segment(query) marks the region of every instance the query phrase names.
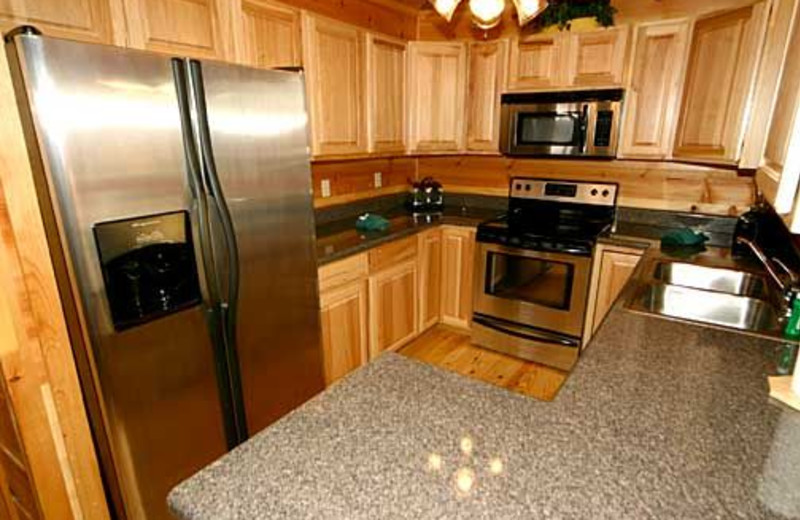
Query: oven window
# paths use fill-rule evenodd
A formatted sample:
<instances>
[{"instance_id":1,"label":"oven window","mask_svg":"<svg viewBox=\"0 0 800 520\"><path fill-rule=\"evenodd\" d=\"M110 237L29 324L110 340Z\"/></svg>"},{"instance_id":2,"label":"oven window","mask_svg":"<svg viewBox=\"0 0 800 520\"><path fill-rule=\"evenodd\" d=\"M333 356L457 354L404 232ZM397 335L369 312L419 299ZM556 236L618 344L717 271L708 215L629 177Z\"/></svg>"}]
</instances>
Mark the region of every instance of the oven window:
<instances>
[{"instance_id":1,"label":"oven window","mask_svg":"<svg viewBox=\"0 0 800 520\"><path fill-rule=\"evenodd\" d=\"M580 125L581 113L518 113L517 145L542 145L575 146L580 145L580 135L581 129Z\"/></svg>"},{"instance_id":2,"label":"oven window","mask_svg":"<svg viewBox=\"0 0 800 520\"><path fill-rule=\"evenodd\" d=\"M568 263L556 262L502 253L491 252L487 253L487 269L485 275L485 293L497 297L527 302L561 310L569 310L574 274L574 265Z\"/></svg>"}]
</instances>

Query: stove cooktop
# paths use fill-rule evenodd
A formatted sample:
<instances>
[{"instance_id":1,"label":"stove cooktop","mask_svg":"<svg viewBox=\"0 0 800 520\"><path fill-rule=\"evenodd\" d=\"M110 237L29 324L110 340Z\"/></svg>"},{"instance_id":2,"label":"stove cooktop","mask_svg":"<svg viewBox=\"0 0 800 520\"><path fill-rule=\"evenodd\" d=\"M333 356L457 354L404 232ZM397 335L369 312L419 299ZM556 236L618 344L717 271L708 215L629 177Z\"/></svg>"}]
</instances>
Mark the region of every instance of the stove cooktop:
<instances>
[{"instance_id":1,"label":"stove cooktop","mask_svg":"<svg viewBox=\"0 0 800 520\"><path fill-rule=\"evenodd\" d=\"M583 255L591 255L598 236L612 228L616 213L616 184L606 183L562 182L538 179L512 178L508 215L478 225L477 241L532 250Z\"/></svg>"}]
</instances>

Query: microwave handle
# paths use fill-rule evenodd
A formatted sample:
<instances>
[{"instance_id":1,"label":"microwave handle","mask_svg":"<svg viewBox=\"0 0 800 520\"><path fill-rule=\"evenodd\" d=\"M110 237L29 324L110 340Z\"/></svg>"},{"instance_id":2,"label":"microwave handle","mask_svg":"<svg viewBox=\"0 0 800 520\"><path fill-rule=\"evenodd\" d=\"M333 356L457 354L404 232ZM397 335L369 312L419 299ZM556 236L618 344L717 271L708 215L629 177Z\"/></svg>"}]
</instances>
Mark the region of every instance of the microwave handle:
<instances>
[{"instance_id":1,"label":"microwave handle","mask_svg":"<svg viewBox=\"0 0 800 520\"><path fill-rule=\"evenodd\" d=\"M589 104L583 104L582 109L582 113L580 121L580 152L581 154L585 153L588 141L589 119L589 114L590 108Z\"/></svg>"}]
</instances>

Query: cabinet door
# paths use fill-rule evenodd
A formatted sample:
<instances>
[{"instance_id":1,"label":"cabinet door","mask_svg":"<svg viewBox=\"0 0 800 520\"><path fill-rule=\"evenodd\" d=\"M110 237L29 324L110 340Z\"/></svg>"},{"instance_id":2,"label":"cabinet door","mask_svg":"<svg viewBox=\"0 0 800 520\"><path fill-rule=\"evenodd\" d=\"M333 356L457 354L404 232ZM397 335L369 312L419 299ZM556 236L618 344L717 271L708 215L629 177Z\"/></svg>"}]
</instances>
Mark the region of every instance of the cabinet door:
<instances>
[{"instance_id":1,"label":"cabinet door","mask_svg":"<svg viewBox=\"0 0 800 520\"><path fill-rule=\"evenodd\" d=\"M422 330L429 328L440 321L441 309L442 279L442 233L440 228L419 234L419 277L420 325Z\"/></svg>"},{"instance_id":2,"label":"cabinet door","mask_svg":"<svg viewBox=\"0 0 800 520\"><path fill-rule=\"evenodd\" d=\"M406 148L406 94L407 44L403 41L373 34L369 34L367 40L367 55L368 119L369 151L381 153L396 152L403 153Z\"/></svg>"},{"instance_id":3,"label":"cabinet door","mask_svg":"<svg viewBox=\"0 0 800 520\"><path fill-rule=\"evenodd\" d=\"M354 27L324 18L303 14L303 42L304 62L306 67L308 95L311 114L312 151L314 156L359 154L367 151L365 115L364 78L364 34Z\"/></svg>"},{"instance_id":4,"label":"cabinet door","mask_svg":"<svg viewBox=\"0 0 800 520\"><path fill-rule=\"evenodd\" d=\"M505 40L484 43L472 43L469 48L469 79L467 103L467 150L482 151L499 152L500 118L500 97L506 82L507 44Z\"/></svg>"},{"instance_id":5,"label":"cabinet door","mask_svg":"<svg viewBox=\"0 0 800 520\"><path fill-rule=\"evenodd\" d=\"M300 11L262 0L242 0L241 5L241 22L240 41L237 56L239 62L250 66L266 68L302 66L301 48Z\"/></svg>"},{"instance_id":6,"label":"cabinet door","mask_svg":"<svg viewBox=\"0 0 800 520\"><path fill-rule=\"evenodd\" d=\"M562 62L566 57L566 44L568 36L564 34L559 33L555 34L529 36L511 41L508 88L512 90L548 89L563 85L566 80L563 73L564 67Z\"/></svg>"},{"instance_id":7,"label":"cabinet door","mask_svg":"<svg viewBox=\"0 0 800 520\"><path fill-rule=\"evenodd\" d=\"M638 27L636 31L632 78L626 94L625 114L621 132L619 156L664 159L670 155L673 135L689 27L688 21L683 20L675 22L648 24Z\"/></svg>"},{"instance_id":8,"label":"cabinet door","mask_svg":"<svg viewBox=\"0 0 800 520\"><path fill-rule=\"evenodd\" d=\"M674 149L674 157L723 164L736 164L740 155L747 105L752 93L757 64L765 32L766 9L763 3L754 5L703 18L697 21L694 27Z\"/></svg>"},{"instance_id":9,"label":"cabinet door","mask_svg":"<svg viewBox=\"0 0 800 520\"><path fill-rule=\"evenodd\" d=\"M777 186L775 197L771 201L779 213L789 213L794 205L800 174L800 130L796 127L800 108L800 62L797 58L800 51L800 24L795 23L789 43L774 108L771 125L768 135L761 168Z\"/></svg>"},{"instance_id":10,"label":"cabinet door","mask_svg":"<svg viewBox=\"0 0 800 520\"><path fill-rule=\"evenodd\" d=\"M619 86L623 81L629 29L626 25L617 27L573 34L569 36L567 68L567 85L572 86Z\"/></svg>"},{"instance_id":11,"label":"cabinet door","mask_svg":"<svg viewBox=\"0 0 800 520\"><path fill-rule=\"evenodd\" d=\"M433 152L458 151L464 149L464 132L467 61L465 44L458 42L413 42L409 44L410 58L410 138L412 150L419 152Z\"/></svg>"},{"instance_id":12,"label":"cabinet door","mask_svg":"<svg viewBox=\"0 0 800 520\"><path fill-rule=\"evenodd\" d=\"M330 384L367 362L368 356L367 288L365 281L359 281L338 289L324 292L320 295L322 339L326 384Z\"/></svg>"},{"instance_id":13,"label":"cabinet door","mask_svg":"<svg viewBox=\"0 0 800 520\"><path fill-rule=\"evenodd\" d=\"M220 8L222 0L128 0L125 9L128 33L128 42L131 47L165 53L193 56L199 58L225 59L224 38L221 31L220 16Z\"/></svg>"},{"instance_id":14,"label":"cabinet door","mask_svg":"<svg viewBox=\"0 0 800 520\"><path fill-rule=\"evenodd\" d=\"M34 25L45 34L58 37L92 42L113 43L113 33L110 9L108 0L0 0L0 34L22 25Z\"/></svg>"},{"instance_id":15,"label":"cabinet door","mask_svg":"<svg viewBox=\"0 0 800 520\"><path fill-rule=\"evenodd\" d=\"M473 287L475 244L475 230L466 228L454 227L444 227L442 234L442 322L457 327L468 328L471 322L473 303Z\"/></svg>"},{"instance_id":16,"label":"cabinet door","mask_svg":"<svg viewBox=\"0 0 800 520\"><path fill-rule=\"evenodd\" d=\"M396 349L415 337L419 329L418 322L418 275L417 258L370 276L369 283L370 358L374 358L384 351Z\"/></svg>"},{"instance_id":17,"label":"cabinet door","mask_svg":"<svg viewBox=\"0 0 800 520\"><path fill-rule=\"evenodd\" d=\"M641 254L625 253L613 251L602 251L600 261L598 283L593 317L592 332L597 330L627 282L641 258Z\"/></svg>"}]
</instances>

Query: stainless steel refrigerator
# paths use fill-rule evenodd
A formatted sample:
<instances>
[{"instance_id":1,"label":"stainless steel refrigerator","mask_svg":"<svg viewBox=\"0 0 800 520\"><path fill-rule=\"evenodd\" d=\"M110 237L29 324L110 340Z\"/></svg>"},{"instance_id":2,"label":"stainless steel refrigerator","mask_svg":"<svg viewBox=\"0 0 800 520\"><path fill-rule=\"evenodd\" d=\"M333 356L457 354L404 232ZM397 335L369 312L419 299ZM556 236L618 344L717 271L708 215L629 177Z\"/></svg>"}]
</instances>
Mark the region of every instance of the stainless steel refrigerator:
<instances>
[{"instance_id":1,"label":"stainless steel refrigerator","mask_svg":"<svg viewBox=\"0 0 800 520\"><path fill-rule=\"evenodd\" d=\"M170 488L320 391L324 387L319 331L315 238L303 76L298 72L268 71L43 37L31 28L21 28L5 37L21 113L81 381L108 492L118 514L129 518L168 519L165 498Z\"/></svg>"}]
</instances>

